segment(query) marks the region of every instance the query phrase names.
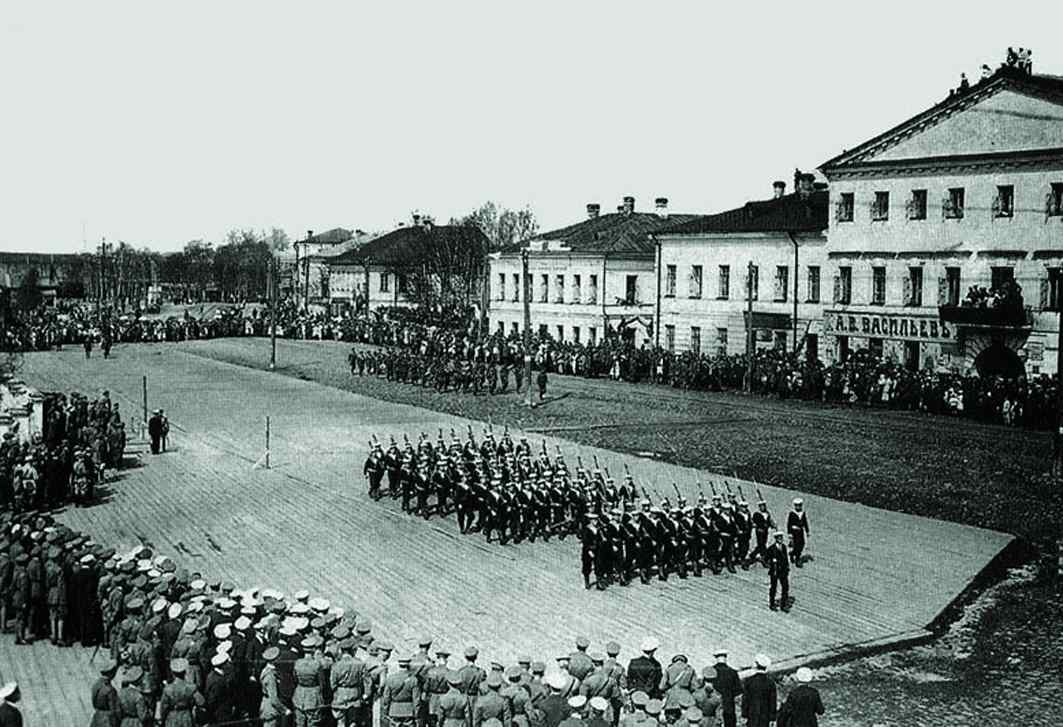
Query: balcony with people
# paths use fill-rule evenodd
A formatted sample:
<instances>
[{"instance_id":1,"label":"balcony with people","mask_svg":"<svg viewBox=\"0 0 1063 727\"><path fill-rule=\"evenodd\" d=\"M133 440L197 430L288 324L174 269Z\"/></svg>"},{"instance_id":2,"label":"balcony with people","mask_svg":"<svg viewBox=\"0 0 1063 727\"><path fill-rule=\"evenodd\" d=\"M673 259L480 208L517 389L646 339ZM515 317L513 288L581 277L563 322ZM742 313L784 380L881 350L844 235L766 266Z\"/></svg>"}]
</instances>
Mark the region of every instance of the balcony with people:
<instances>
[{"instance_id":1,"label":"balcony with people","mask_svg":"<svg viewBox=\"0 0 1063 727\"><path fill-rule=\"evenodd\" d=\"M1021 287L1014 279L1006 278L989 288L976 285L970 287L964 299L957 305L945 305L939 307L939 315L942 321L949 322L959 326L1001 328L1027 328L1032 326L1032 315L1030 310L1025 306Z\"/></svg>"}]
</instances>

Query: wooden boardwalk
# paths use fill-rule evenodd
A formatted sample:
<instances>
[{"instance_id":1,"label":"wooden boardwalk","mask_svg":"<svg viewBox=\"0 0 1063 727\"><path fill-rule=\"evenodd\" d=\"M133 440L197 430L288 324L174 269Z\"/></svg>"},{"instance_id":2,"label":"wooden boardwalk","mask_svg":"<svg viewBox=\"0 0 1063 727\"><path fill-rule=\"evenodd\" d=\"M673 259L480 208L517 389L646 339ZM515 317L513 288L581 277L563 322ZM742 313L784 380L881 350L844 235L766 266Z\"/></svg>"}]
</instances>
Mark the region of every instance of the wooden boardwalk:
<instances>
[{"instance_id":1,"label":"wooden boardwalk","mask_svg":"<svg viewBox=\"0 0 1063 727\"><path fill-rule=\"evenodd\" d=\"M1012 539L1004 534L804 495L812 526L814 562L791 575L796 607L788 615L767 610L767 575L763 569L589 592L582 587L576 541L501 546L459 534L453 519L425 521L401 514L397 502L369 500L360 472L372 434L464 431L469 421L409 406L395 405L306 381L209 360L172 346L119 347L113 359L85 361L78 351L26 356L22 377L44 390L110 391L129 422L140 414L141 373L150 373L149 405L166 409L172 428L171 451L125 473L103 504L62 514L62 520L119 549L145 540L193 570L229 579L243 586L276 587L289 593L305 587L372 619L374 630L408 652L422 633L457 649L473 642L485 658L509 661L524 651L546 660L570 650L576 634L584 634L600 647L608 639L620 642L625 663L646 635L658 637L664 657L682 650L700 669L717 645L730 648L733 663L745 668L761 650L780 662L793 663L918 636ZM86 651L38 646L14 649L8 636L0 641L0 672L23 681L28 724L79 724L89 713L87 688L93 678ZM719 476L546 438L549 449L560 443L570 463L595 456L616 475L628 464L637 481L654 483L663 492L674 480L689 499L696 497L695 481ZM795 492L761 485L776 519L784 515ZM272 416L272 470L253 467L264 452L264 419ZM284 354L344 356L339 347L291 346Z\"/></svg>"}]
</instances>

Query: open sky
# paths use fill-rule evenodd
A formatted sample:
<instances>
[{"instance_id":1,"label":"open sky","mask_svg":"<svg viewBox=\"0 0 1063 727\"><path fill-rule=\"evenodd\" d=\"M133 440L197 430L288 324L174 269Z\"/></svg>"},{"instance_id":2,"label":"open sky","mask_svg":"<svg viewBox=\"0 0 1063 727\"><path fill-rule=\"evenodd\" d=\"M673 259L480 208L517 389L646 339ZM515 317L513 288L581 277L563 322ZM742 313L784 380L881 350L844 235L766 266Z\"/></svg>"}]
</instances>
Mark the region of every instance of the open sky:
<instances>
[{"instance_id":1,"label":"open sky","mask_svg":"<svg viewBox=\"0 0 1063 727\"><path fill-rule=\"evenodd\" d=\"M964 71L975 81L982 62L997 67L1009 45L1033 48L1034 71L1063 75L1059 4L944 2L699 2L551 1L516 3L497 0L434 2L20 2L0 0L0 250L76 251L105 237L162 250L177 249L190 239L220 240L231 227L284 228L293 238L337 226L388 230L416 209L446 221L490 199L511 207L532 206L544 230L579 220L588 201L611 211L627 193L645 210L661 195L675 212L715 212L769 195L775 178L792 182L794 167L809 168L939 101Z\"/></svg>"}]
</instances>

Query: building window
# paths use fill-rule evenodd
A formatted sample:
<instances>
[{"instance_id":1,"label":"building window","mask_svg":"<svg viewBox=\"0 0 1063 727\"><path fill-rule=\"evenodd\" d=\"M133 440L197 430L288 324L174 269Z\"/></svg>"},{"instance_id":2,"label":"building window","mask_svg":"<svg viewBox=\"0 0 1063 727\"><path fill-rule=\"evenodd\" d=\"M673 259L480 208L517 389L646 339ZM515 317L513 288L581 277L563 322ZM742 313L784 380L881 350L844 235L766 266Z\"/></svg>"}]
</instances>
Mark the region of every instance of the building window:
<instances>
[{"instance_id":1,"label":"building window","mask_svg":"<svg viewBox=\"0 0 1063 727\"><path fill-rule=\"evenodd\" d=\"M746 301L750 299L750 290L752 293L752 300L759 300L759 266L753 265L747 268L745 297Z\"/></svg>"},{"instance_id":2,"label":"building window","mask_svg":"<svg viewBox=\"0 0 1063 727\"><path fill-rule=\"evenodd\" d=\"M505 321L499 321L497 326L498 330L498 334L501 336L505 335Z\"/></svg>"},{"instance_id":3,"label":"building window","mask_svg":"<svg viewBox=\"0 0 1063 727\"><path fill-rule=\"evenodd\" d=\"M839 361L844 362L848 360L850 352L850 344L848 336L837 336L838 356Z\"/></svg>"},{"instance_id":4,"label":"building window","mask_svg":"<svg viewBox=\"0 0 1063 727\"><path fill-rule=\"evenodd\" d=\"M548 326L545 324L539 324L538 329L539 333L538 335L541 340L545 340L548 336Z\"/></svg>"},{"instance_id":5,"label":"building window","mask_svg":"<svg viewBox=\"0 0 1063 727\"><path fill-rule=\"evenodd\" d=\"M408 291L408 280L406 274L402 273L396 275L397 280L398 292L404 296Z\"/></svg>"},{"instance_id":6,"label":"building window","mask_svg":"<svg viewBox=\"0 0 1063 727\"><path fill-rule=\"evenodd\" d=\"M1045 310L1059 311L1063 300L1063 268L1053 268L1048 270L1048 277L1046 281L1047 293L1042 301L1042 308Z\"/></svg>"},{"instance_id":7,"label":"building window","mask_svg":"<svg viewBox=\"0 0 1063 727\"><path fill-rule=\"evenodd\" d=\"M949 189L943 201L943 214L946 219L962 219L964 216L965 202L965 191L963 187Z\"/></svg>"},{"instance_id":8,"label":"building window","mask_svg":"<svg viewBox=\"0 0 1063 727\"><path fill-rule=\"evenodd\" d=\"M578 345L581 341L581 331L580 326L573 326L573 341Z\"/></svg>"},{"instance_id":9,"label":"building window","mask_svg":"<svg viewBox=\"0 0 1063 727\"><path fill-rule=\"evenodd\" d=\"M665 297L675 297L676 293L676 283L677 269L676 265L667 265L666 272L666 276Z\"/></svg>"},{"instance_id":10,"label":"building window","mask_svg":"<svg viewBox=\"0 0 1063 727\"><path fill-rule=\"evenodd\" d=\"M549 276L546 274L542 274L540 278L539 302L544 303L548 303Z\"/></svg>"},{"instance_id":11,"label":"building window","mask_svg":"<svg viewBox=\"0 0 1063 727\"><path fill-rule=\"evenodd\" d=\"M774 332L774 348L776 351L785 352L787 348L787 332L778 330Z\"/></svg>"},{"instance_id":12,"label":"building window","mask_svg":"<svg viewBox=\"0 0 1063 727\"><path fill-rule=\"evenodd\" d=\"M589 276L589 288L588 295L590 304L597 304L598 300L598 277L595 273Z\"/></svg>"},{"instance_id":13,"label":"building window","mask_svg":"<svg viewBox=\"0 0 1063 727\"><path fill-rule=\"evenodd\" d=\"M556 340L560 342L564 340L564 325L556 325Z\"/></svg>"},{"instance_id":14,"label":"building window","mask_svg":"<svg viewBox=\"0 0 1063 727\"><path fill-rule=\"evenodd\" d=\"M696 354L700 354L701 350L701 331L700 327L693 326L690 330L690 351Z\"/></svg>"},{"instance_id":15,"label":"building window","mask_svg":"<svg viewBox=\"0 0 1063 727\"><path fill-rule=\"evenodd\" d=\"M555 279L555 296L554 303L564 303L564 299L565 275L557 275Z\"/></svg>"},{"instance_id":16,"label":"building window","mask_svg":"<svg viewBox=\"0 0 1063 727\"><path fill-rule=\"evenodd\" d=\"M498 273L498 289L496 293L496 301L505 301L505 293L506 277L504 273Z\"/></svg>"},{"instance_id":17,"label":"building window","mask_svg":"<svg viewBox=\"0 0 1063 727\"><path fill-rule=\"evenodd\" d=\"M511 336L519 336L519 324L515 321L511 323Z\"/></svg>"},{"instance_id":18,"label":"building window","mask_svg":"<svg viewBox=\"0 0 1063 727\"><path fill-rule=\"evenodd\" d=\"M380 279L379 292L389 292L390 286L390 275L387 273L380 273Z\"/></svg>"},{"instance_id":19,"label":"building window","mask_svg":"<svg viewBox=\"0 0 1063 727\"><path fill-rule=\"evenodd\" d=\"M872 288L871 305L884 305L886 292L886 268L883 266L874 266L872 269Z\"/></svg>"},{"instance_id":20,"label":"building window","mask_svg":"<svg viewBox=\"0 0 1063 727\"><path fill-rule=\"evenodd\" d=\"M812 303L820 303L820 266L808 266L807 272L808 276L807 287L807 302Z\"/></svg>"},{"instance_id":21,"label":"building window","mask_svg":"<svg viewBox=\"0 0 1063 727\"><path fill-rule=\"evenodd\" d=\"M665 347L668 352L674 352L675 344L675 326L670 324L665 326Z\"/></svg>"},{"instance_id":22,"label":"building window","mask_svg":"<svg viewBox=\"0 0 1063 727\"><path fill-rule=\"evenodd\" d=\"M729 265L719 265L719 290L717 299L721 300L725 300L729 299L729 290L730 270Z\"/></svg>"},{"instance_id":23,"label":"building window","mask_svg":"<svg viewBox=\"0 0 1063 727\"><path fill-rule=\"evenodd\" d=\"M1014 185L997 185L997 194L993 204L993 213L995 218L1011 218L1014 214Z\"/></svg>"},{"instance_id":24,"label":"building window","mask_svg":"<svg viewBox=\"0 0 1063 727\"><path fill-rule=\"evenodd\" d=\"M928 194L926 189L912 189L911 196L907 204L907 219L912 220L925 220L927 216L927 204Z\"/></svg>"},{"instance_id":25,"label":"building window","mask_svg":"<svg viewBox=\"0 0 1063 727\"><path fill-rule=\"evenodd\" d=\"M839 194L836 210L836 221L841 222L852 222L854 218L854 194L851 192L844 192Z\"/></svg>"},{"instance_id":26,"label":"building window","mask_svg":"<svg viewBox=\"0 0 1063 727\"><path fill-rule=\"evenodd\" d=\"M915 307L923 306L923 268L919 266L911 266L909 269L909 274L905 281L905 305Z\"/></svg>"},{"instance_id":27,"label":"building window","mask_svg":"<svg viewBox=\"0 0 1063 727\"><path fill-rule=\"evenodd\" d=\"M626 275L625 298L625 303L628 305L634 305L638 303L637 288L638 275Z\"/></svg>"},{"instance_id":28,"label":"building window","mask_svg":"<svg viewBox=\"0 0 1063 727\"><path fill-rule=\"evenodd\" d=\"M786 302L788 295L788 266L777 266L776 271L774 285L774 298L775 302Z\"/></svg>"},{"instance_id":29,"label":"building window","mask_svg":"<svg viewBox=\"0 0 1063 727\"><path fill-rule=\"evenodd\" d=\"M835 280L835 287L834 296L835 302L847 305L852 302L852 270L851 266L839 266L839 276Z\"/></svg>"},{"instance_id":30,"label":"building window","mask_svg":"<svg viewBox=\"0 0 1063 727\"><path fill-rule=\"evenodd\" d=\"M579 303L582 301L581 288L581 275L577 274L573 276L573 283L572 300L569 302L575 303Z\"/></svg>"},{"instance_id":31,"label":"building window","mask_svg":"<svg viewBox=\"0 0 1063 727\"><path fill-rule=\"evenodd\" d=\"M596 327L592 326L588 328L588 341L590 345L594 346L597 342L597 332Z\"/></svg>"},{"instance_id":32,"label":"building window","mask_svg":"<svg viewBox=\"0 0 1063 727\"><path fill-rule=\"evenodd\" d=\"M694 265L691 269L691 274L689 282L689 296L692 298L702 298L703 267L700 265Z\"/></svg>"},{"instance_id":33,"label":"building window","mask_svg":"<svg viewBox=\"0 0 1063 727\"><path fill-rule=\"evenodd\" d=\"M717 356L726 356L728 348L728 329L725 327L717 328L716 342L717 346Z\"/></svg>"},{"instance_id":34,"label":"building window","mask_svg":"<svg viewBox=\"0 0 1063 727\"><path fill-rule=\"evenodd\" d=\"M520 299L520 274L515 272L512 276L512 284L513 288L512 299L513 302L518 302Z\"/></svg>"},{"instance_id":35,"label":"building window","mask_svg":"<svg viewBox=\"0 0 1063 727\"><path fill-rule=\"evenodd\" d=\"M871 217L872 221L883 221L888 220L889 214L889 195L888 191L875 191L874 198L871 204Z\"/></svg>"},{"instance_id":36,"label":"building window","mask_svg":"<svg viewBox=\"0 0 1063 727\"><path fill-rule=\"evenodd\" d=\"M943 305L955 306L959 305L961 288L961 269L958 267L947 267L944 282L944 297L939 296L939 300Z\"/></svg>"},{"instance_id":37,"label":"building window","mask_svg":"<svg viewBox=\"0 0 1063 727\"><path fill-rule=\"evenodd\" d=\"M1059 216L1063 215L1063 183L1059 182L1053 182L1051 186L1050 190L1046 196L1046 216Z\"/></svg>"},{"instance_id":38,"label":"building window","mask_svg":"<svg viewBox=\"0 0 1063 727\"><path fill-rule=\"evenodd\" d=\"M884 347L884 340L881 338L868 338L868 352L874 357L880 359L883 357Z\"/></svg>"},{"instance_id":39,"label":"building window","mask_svg":"<svg viewBox=\"0 0 1063 727\"><path fill-rule=\"evenodd\" d=\"M998 267L991 267L991 290L999 290L1014 280L1014 268L1002 266Z\"/></svg>"}]
</instances>

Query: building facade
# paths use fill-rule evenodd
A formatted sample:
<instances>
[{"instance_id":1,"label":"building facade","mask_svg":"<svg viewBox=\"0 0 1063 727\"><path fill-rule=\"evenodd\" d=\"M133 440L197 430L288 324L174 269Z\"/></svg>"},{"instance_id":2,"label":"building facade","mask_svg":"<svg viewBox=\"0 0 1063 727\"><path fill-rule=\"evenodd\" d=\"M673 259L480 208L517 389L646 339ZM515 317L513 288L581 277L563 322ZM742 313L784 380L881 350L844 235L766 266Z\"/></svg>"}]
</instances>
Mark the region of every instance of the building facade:
<instances>
[{"instance_id":1,"label":"building facade","mask_svg":"<svg viewBox=\"0 0 1063 727\"><path fill-rule=\"evenodd\" d=\"M863 348L911 367L1010 375L1056 371L1063 244L1063 80L1005 66L973 86L955 91L939 104L822 165L822 171L830 181L831 222L826 247L827 305L823 313L824 358L835 361Z\"/></svg>"},{"instance_id":2,"label":"building facade","mask_svg":"<svg viewBox=\"0 0 1063 727\"><path fill-rule=\"evenodd\" d=\"M491 329L508 334L522 331L524 322L522 274L523 256L527 256L532 330L561 341L595 344L611 331L636 344L652 343L656 308L656 247L650 236L655 231L690 220L693 216L669 214L666 198L657 198L653 213L636 212L634 197L626 197L615 213L601 215L599 203L587 204L587 220L542 234L525 242L521 248L500 253L491 261L489 281L489 316Z\"/></svg>"},{"instance_id":3,"label":"building facade","mask_svg":"<svg viewBox=\"0 0 1063 727\"><path fill-rule=\"evenodd\" d=\"M654 235L660 246L658 273L661 287L658 343L665 350L723 356L747 351L751 307L755 347L791 350L798 346L812 359L819 354L819 324L822 314L822 277L825 255L828 199L825 185L816 185L811 174L796 174L796 192L786 195L784 182L775 182L775 194L770 200L751 202L740 208L698 218Z\"/></svg>"}]
</instances>

